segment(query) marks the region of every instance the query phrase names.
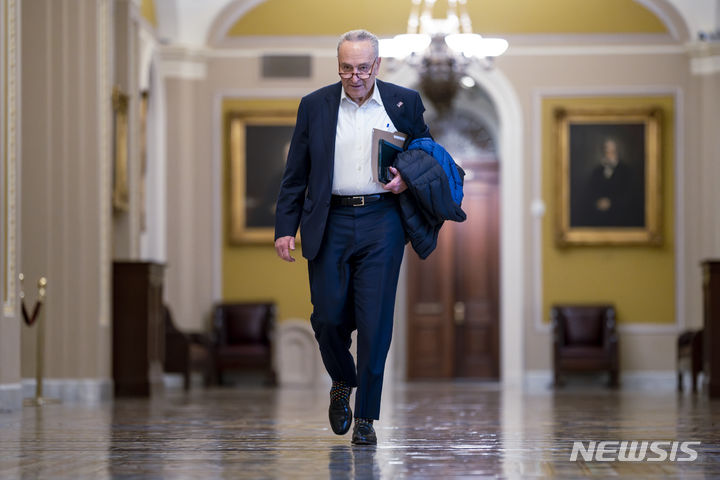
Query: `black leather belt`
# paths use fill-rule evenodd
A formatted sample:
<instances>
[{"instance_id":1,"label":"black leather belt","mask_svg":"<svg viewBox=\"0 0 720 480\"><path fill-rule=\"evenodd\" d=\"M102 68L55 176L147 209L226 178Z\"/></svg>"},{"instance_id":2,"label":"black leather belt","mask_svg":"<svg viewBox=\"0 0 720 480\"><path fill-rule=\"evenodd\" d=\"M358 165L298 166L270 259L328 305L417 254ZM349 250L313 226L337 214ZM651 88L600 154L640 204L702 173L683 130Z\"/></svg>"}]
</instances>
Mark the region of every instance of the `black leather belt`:
<instances>
[{"instance_id":1,"label":"black leather belt","mask_svg":"<svg viewBox=\"0 0 720 480\"><path fill-rule=\"evenodd\" d=\"M350 196L332 195L331 200L331 205L336 206L356 206L354 207L363 206L388 198L393 193L379 193L377 194Z\"/></svg>"}]
</instances>

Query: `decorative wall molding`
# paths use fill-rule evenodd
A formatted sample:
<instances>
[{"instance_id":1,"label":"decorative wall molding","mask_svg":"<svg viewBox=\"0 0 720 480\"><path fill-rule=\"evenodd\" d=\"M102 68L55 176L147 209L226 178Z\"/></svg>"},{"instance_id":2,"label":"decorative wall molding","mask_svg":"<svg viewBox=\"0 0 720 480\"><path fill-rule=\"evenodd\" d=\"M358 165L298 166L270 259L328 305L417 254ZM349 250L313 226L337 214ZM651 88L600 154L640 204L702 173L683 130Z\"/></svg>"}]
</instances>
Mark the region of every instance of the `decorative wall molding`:
<instances>
[{"instance_id":1,"label":"decorative wall molding","mask_svg":"<svg viewBox=\"0 0 720 480\"><path fill-rule=\"evenodd\" d=\"M623 35L556 35L539 34L507 36L511 48L502 56L531 56L624 55L682 55L687 53L687 49L684 45L676 43L668 35L645 34ZM316 58L335 58L337 54L335 46L336 37L320 36L303 37L297 36L271 37L249 36L225 39L222 43L209 46L187 46L169 45L161 47L163 57L169 60L183 60L192 59L199 62L215 58L258 58L267 54L308 54Z\"/></svg>"},{"instance_id":2,"label":"decorative wall molding","mask_svg":"<svg viewBox=\"0 0 720 480\"><path fill-rule=\"evenodd\" d=\"M11 384L0 384L0 413L13 410L16 410L22 407L23 397L22 387L21 383L13 383Z\"/></svg>"},{"instance_id":3,"label":"decorative wall molding","mask_svg":"<svg viewBox=\"0 0 720 480\"><path fill-rule=\"evenodd\" d=\"M230 3L221 10L215 16L208 28L206 42L211 45L219 45L226 37L228 31L234 24L248 12L266 0L238 0Z\"/></svg>"},{"instance_id":4,"label":"decorative wall molding","mask_svg":"<svg viewBox=\"0 0 720 480\"><path fill-rule=\"evenodd\" d=\"M153 31L147 25L140 22L138 30L139 52L139 67L138 76L139 88L141 91L150 89L151 75L151 70L153 63L153 59L155 52L158 47L158 43Z\"/></svg>"},{"instance_id":5,"label":"decorative wall molding","mask_svg":"<svg viewBox=\"0 0 720 480\"><path fill-rule=\"evenodd\" d=\"M690 70L693 75L712 75L720 72L720 42L694 42L686 45L686 50L691 57L690 64Z\"/></svg>"},{"instance_id":6,"label":"decorative wall molding","mask_svg":"<svg viewBox=\"0 0 720 480\"><path fill-rule=\"evenodd\" d=\"M146 189L145 208L145 229L140 235L140 258L161 263L165 263L167 257L165 245L166 214L165 183L166 176L164 151L165 99L164 80L158 73L158 54L159 44L155 32L149 22L142 18L139 24L139 49L140 53L139 70L139 90L149 92L147 116L146 158L147 162L146 184L153 187Z\"/></svg>"},{"instance_id":7,"label":"decorative wall molding","mask_svg":"<svg viewBox=\"0 0 720 480\"><path fill-rule=\"evenodd\" d=\"M685 236L684 203L684 143L685 129L684 96L681 87L649 85L647 86L617 86L602 88L550 88L536 89L533 93L533 112L532 203L536 205L542 204L542 99L546 97L638 96L665 95L674 97L674 142L675 146L674 159L675 223L674 227L675 283L675 303L676 307L675 324L653 324L639 323L618 325L619 332L643 334L672 334L684 330L686 301L685 288ZM533 243L531 247L533 254L531 261L533 284L530 308L535 332L550 334L551 330L550 323L544 323L542 277L542 215L533 215L532 233Z\"/></svg>"},{"instance_id":8,"label":"decorative wall molding","mask_svg":"<svg viewBox=\"0 0 720 480\"><path fill-rule=\"evenodd\" d=\"M7 92L3 105L3 112L7 120L6 128L2 135L4 142L4 171L7 176L5 180L6 190L2 192L3 202L7 201L3 229L4 233L5 276L2 295L3 299L3 316L8 317L14 317L17 310L16 292L17 284L17 259L18 255L17 246L17 190L19 147L18 141L20 125L17 104L20 95L18 33L20 23L19 16L19 3L15 0L6 0L0 4L3 8L7 8L7 17L4 22L2 32L7 40L7 44L3 46L4 64L8 70L4 71L3 83Z\"/></svg>"},{"instance_id":9,"label":"decorative wall molding","mask_svg":"<svg viewBox=\"0 0 720 480\"><path fill-rule=\"evenodd\" d=\"M663 392L668 393L676 391L677 383L677 373L672 370L669 371L620 371L620 389L627 391L645 391L650 390L657 393ZM556 392L553 388L553 370L530 370L526 372L524 387L526 391L535 392L546 391L550 393ZM565 386L558 391L569 391L578 390L587 391L588 387L600 390L607 391L604 383L606 374L599 373L595 375L580 375L572 377L572 381L567 381Z\"/></svg>"},{"instance_id":10,"label":"decorative wall molding","mask_svg":"<svg viewBox=\"0 0 720 480\"><path fill-rule=\"evenodd\" d=\"M146 189L146 231L141 238L141 257L145 259L163 263L167 262L167 199L166 116L167 112L165 82L164 78L160 75L158 65L159 61L155 50L152 55L148 73L150 95L149 99L147 123L147 184L154 187Z\"/></svg>"},{"instance_id":11,"label":"decorative wall molding","mask_svg":"<svg viewBox=\"0 0 720 480\"><path fill-rule=\"evenodd\" d=\"M206 49L201 49L172 46L159 46L157 50L157 61L156 66L158 70L158 74L163 78L176 78L196 80L204 80L207 76L207 61L208 57Z\"/></svg>"},{"instance_id":12,"label":"decorative wall molding","mask_svg":"<svg viewBox=\"0 0 720 480\"><path fill-rule=\"evenodd\" d=\"M109 0L96 0L97 16L97 33L98 77L97 82L98 102L99 148L98 157L100 164L99 170L100 240L99 266L100 288L100 301L99 324L103 327L111 327L111 268L112 246L111 242L112 228L111 219L112 215L111 204L112 175L111 170L111 92L109 47L110 43L110 9Z\"/></svg>"},{"instance_id":13,"label":"decorative wall molding","mask_svg":"<svg viewBox=\"0 0 720 480\"><path fill-rule=\"evenodd\" d=\"M711 75L720 73L720 55L716 56L702 57L691 58L691 73L694 75Z\"/></svg>"},{"instance_id":14,"label":"decorative wall molding","mask_svg":"<svg viewBox=\"0 0 720 480\"><path fill-rule=\"evenodd\" d=\"M615 45L611 44L603 45L527 45L513 46L512 43L505 55L512 56L576 56L599 55L613 56L622 55L670 55L677 54L681 55L686 53L684 46L671 44L659 45L650 44L644 45Z\"/></svg>"},{"instance_id":15,"label":"decorative wall molding","mask_svg":"<svg viewBox=\"0 0 720 480\"><path fill-rule=\"evenodd\" d=\"M223 193L223 156L222 133L222 107L223 99L232 93L222 91L215 93L212 108L212 178L212 191L216 192L212 199L212 250L211 254L212 262L212 298L214 302L222 301L223 270L222 261L224 241L223 234Z\"/></svg>"},{"instance_id":16,"label":"decorative wall molding","mask_svg":"<svg viewBox=\"0 0 720 480\"><path fill-rule=\"evenodd\" d=\"M56 398L60 399L62 403L72 403L95 404L113 399L113 380L108 378L54 379L52 378L43 380L43 396L50 398ZM36 383L35 379L30 379L24 378L22 381L22 394L23 398L32 398L35 394Z\"/></svg>"},{"instance_id":17,"label":"decorative wall molding","mask_svg":"<svg viewBox=\"0 0 720 480\"><path fill-rule=\"evenodd\" d=\"M658 17L667 28L671 36L678 40L685 40L688 34L688 28L682 15L674 9L670 8L666 1L662 0L634 0L649 10ZM672 16L675 16L677 20L674 21ZM676 21L681 25L677 26Z\"/></svg>"},{"instance_id":18,"label":"decorative wall molding","mask_svg":"<svg viewBox=\"0 0 720 480\"><path fill-rule=\"evenodd\" d=\"M165 78L175 78L195 80L204 80L207 76L207 66L205 62L196 60L171 60L161 59L159 66L161 74Z\"/></svg>"}]
</instances>

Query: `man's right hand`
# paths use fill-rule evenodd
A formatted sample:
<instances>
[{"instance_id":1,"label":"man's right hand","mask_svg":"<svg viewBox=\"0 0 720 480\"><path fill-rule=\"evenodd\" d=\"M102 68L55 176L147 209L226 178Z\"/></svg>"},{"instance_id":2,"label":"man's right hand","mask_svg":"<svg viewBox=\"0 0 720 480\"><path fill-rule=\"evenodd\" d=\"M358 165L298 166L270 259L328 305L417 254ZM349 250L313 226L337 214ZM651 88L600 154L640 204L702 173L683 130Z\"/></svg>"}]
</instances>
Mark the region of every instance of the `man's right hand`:
<instances>
[{"instance_id":1,"label":"man's right hand","mask_svg":"<svg viewBox=\"0 0 720 480\"><path fill-rule=\"evenodd\" d=\"M290 255L290 250L295 251L295 238L292 236L285 236L278 238L275 242L275 246L277 254L280 258L286 261L290 262L294 262L295 258Z\"/></svg>"}]
</instances>

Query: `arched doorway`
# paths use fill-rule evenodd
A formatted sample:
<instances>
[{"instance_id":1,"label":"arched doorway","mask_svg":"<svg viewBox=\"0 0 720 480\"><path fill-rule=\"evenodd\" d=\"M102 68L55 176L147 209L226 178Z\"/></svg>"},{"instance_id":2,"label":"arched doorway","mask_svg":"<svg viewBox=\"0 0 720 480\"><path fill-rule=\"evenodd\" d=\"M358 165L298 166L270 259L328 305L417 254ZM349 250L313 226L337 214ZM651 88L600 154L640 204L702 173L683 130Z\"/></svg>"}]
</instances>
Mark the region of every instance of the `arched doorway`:
<instances>
[{"instance_id":1,"label":"arched doorway","mask_svg":"<svg viewBox=\"0 0 720 480\"><path fill-rule=\"evenodd\" d=\"M502 207L499 217L499 266L499 377L504 386L522 385L524 368L523 313L525 309L524 261L526 244L523 223L523 211L525 199L522 153L523 131L523 117L517 93L505 75L498 69L488 70L478 65L470 65L466 73L485 94L485 100L491 103L491 108L476 108L472 110L484 120L486 126L494 125L497 130L490 130L498 157L503 161L498 163L499 202ZM399 378L406 378L408 371L409 329L408 320L409 308L407 294L410 275L406 264L415 252L407 252L398 287L398 302L396 309L395 347L391 351L393 371ZM405 64L394 65L390 62L386 65L384 80L418 89L419 79L417 70ZM433 105L426 101L428 119L434 118ZM495 119L485 118L481 115L494 110ZM473 105L466 105L471 110Z\"/></svg>"},{"instance_id":2,"label":"arched doorway","mask_svg":"<svg viewBox=\"0 0 720 480\"><path fill-rule=\"evenodd\" d=\"M489 96L469 75L452 81L421 79L419 87L428 105L427 120L434 138L452 154L455 160L465 171L463 208L468 215L464 223L446 222L440 233L436 250L428 259L421 260L415 255L409 255L407 262L407 374L408 378L469 378L498 380L500 376L500 326L499 257L500 253L499 230L500 165L496 147L498 121L494 106Z\"/></svg>"}]
</instances>

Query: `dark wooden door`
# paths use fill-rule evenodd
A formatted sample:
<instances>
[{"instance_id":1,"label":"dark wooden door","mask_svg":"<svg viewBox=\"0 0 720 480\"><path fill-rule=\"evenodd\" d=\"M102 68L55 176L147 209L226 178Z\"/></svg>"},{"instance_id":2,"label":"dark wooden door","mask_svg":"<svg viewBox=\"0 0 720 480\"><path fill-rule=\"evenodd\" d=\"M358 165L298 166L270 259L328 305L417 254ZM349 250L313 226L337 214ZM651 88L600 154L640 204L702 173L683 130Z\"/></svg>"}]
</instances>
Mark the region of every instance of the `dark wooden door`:
<instances>
[{"instance_id":1,"label":"dark wooden door","mask_svg":"<svg viewBox=\"0 0 720 480\"><path fill-rule=\"evenodd\" d=\"M497 162L486 157L464 165L469 172L465 182L463 206L468 218L464 223L446 222L441 231L436 251L426 260L421 260L411 251L408 256L408 378L446 378L461 377L491 379L499 379L499 182Z\"/></svg>"},{"instance_id":2,"label":"dark wooden door","mask_svg":"<svg viewBox=\"0 0 720 480\"><path fill-rule=\"evenodd\" d=\"M497 163L489 168L474 167L474 177L465 184L464 208L468 219L461 224L451 223L454 232L454 296L453 317L455 330L454 373L455 377L499 378L499 296L498 279L499 235L498 180Z\"/></svg>"}]
</instances>

